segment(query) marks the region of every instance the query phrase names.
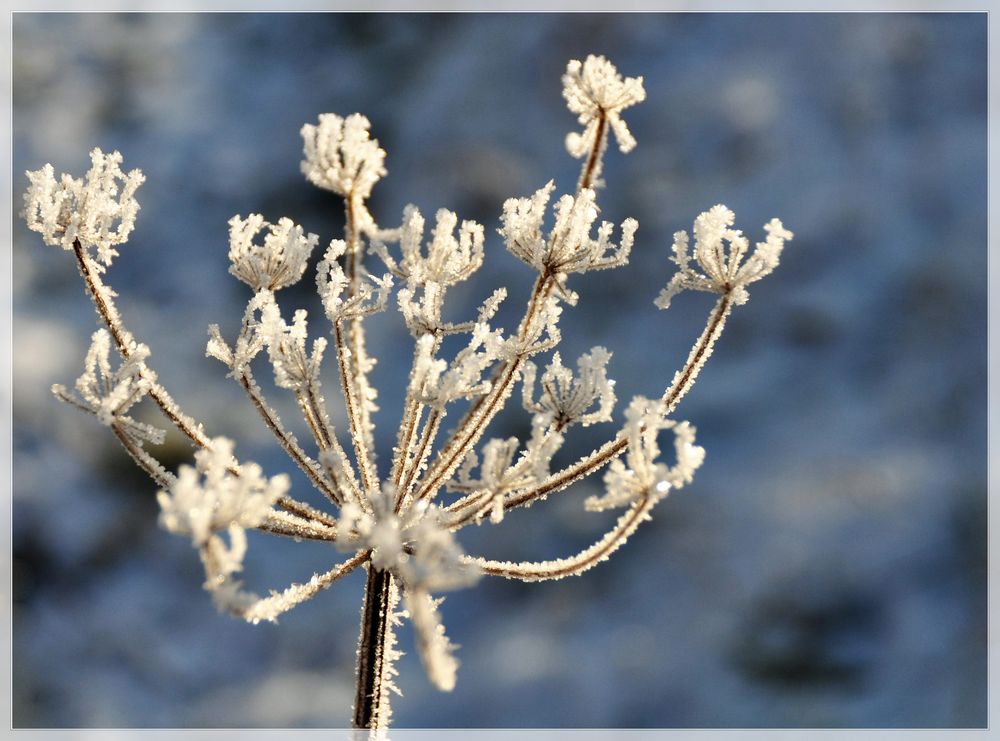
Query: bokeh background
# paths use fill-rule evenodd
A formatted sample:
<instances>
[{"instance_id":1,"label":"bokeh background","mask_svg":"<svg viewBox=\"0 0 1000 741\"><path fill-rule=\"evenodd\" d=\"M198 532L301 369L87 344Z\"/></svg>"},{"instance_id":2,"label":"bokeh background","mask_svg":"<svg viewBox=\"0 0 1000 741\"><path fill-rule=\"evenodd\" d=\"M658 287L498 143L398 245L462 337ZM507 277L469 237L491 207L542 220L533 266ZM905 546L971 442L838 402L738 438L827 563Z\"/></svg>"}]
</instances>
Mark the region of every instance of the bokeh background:
<instances>
[{"instance_id":1,"label":"bokeh background","mask_svg":"<svg viewBox=\"0 0 1000 741\"><path fill-rule=\"evenodd\" d=\"M603 52L627 75L644 75L649 100L625 115L640 145L630 157L609 151L602 216L641 222L630 266L572 280L583 299L564 319L565 358L606 344L621 398L661 392L701 328L713 298L689 293L662 313L651 302L670 275L669 236L716 202L728 204L752 239L773 215L797 233L776 273L754 287L678 415L694 422L709 456L693 485L671 496L614 559L579 578L534 586L491 579L449 597L442 611L463 663L455 692L437 693L424 678L405 628L396 721L401 726L879 727L984 726L986 722L986 15L902 14L368 15L15 15L13 21L13 192L27 185L22 172L52 161L58 172L84 173L89 148L118 149L147 175L137 231L108 275L130 328L153 349L152 364L182 405L272 473L289 468L235 385L203 351L209 322L233 336L248 292L227 274L226 220L233 214L287 215L328 241L342 228L341 204L300 177L300 126L323 112L365 112L388 155L389 176L376 187L371 209L386 226L412 201L428 215L445 206L488 227L487 267L451 300L456 320L499 284L511 287L507 327L532 278L494 235L503 198L531 193L551 178L571 190L579 169L561 144L574 123L559 95L566 60ZM342 726L348 718L363 577L356 575L271 625L249 626L214 613L190 544L157 528L154 491L96 422L56 403L47 389L77 378L95 321L69 254L45 246L14 219L14 609L13 720L15 726ZM614 520L582 510L596 480L492 525L462 531L466 550L494 557L544 558L576 551ZM377 417L382 464L389 459L411 346L397 313L369 322L383 410ZM259 592L304 579L339 556L326 547L258 536L252 539L246 579ZM286 311L302 306L325 328L308 280L280 295ZM587 452L614 428L606 424L575 433L561 460ZM527 417L512 413L497 421L496 435L523 433ZM173 468L191 454L176 438L162 452ZM295 410L275 394L287 420Z\"/></svg>"}]
</instances>

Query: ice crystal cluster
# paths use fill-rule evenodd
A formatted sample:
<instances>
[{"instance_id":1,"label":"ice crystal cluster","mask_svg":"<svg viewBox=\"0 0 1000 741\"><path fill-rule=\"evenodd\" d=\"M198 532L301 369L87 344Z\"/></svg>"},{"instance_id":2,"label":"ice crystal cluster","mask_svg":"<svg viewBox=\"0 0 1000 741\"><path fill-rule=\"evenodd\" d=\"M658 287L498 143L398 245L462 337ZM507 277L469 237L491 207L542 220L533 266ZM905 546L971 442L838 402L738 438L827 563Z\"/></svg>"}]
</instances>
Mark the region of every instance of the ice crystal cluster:
<instances>
[{"instance_id":1,"label":"ice crystal cluster","mask_svg":"<svg viewBox=\"0 0 1000 741\"><path fill-rule=\"evenodd\" d=\"M646 98L642 78L623 78L606 58L593 56L567 64L562 93L583 129L566 137L568 153L584 161L575 190L558 195L554 181L503 204L497 229L507 249L534 272L534 284L518 326L509 331L493 323L507 290L498 287L462 322L445 322L441 312L448 291L483 266L487 229L442 208L431 226L415 206L406 206L398 226L380 227L365 202L386 172L385 155L364 116L324 114L303 128L302 173L309 182L344 199L345 233L325 246L314 271L327 326L280 305L276 292L302 279L321 239L285 217L269 223L262 215L234 216L229 221L230 273L250 288L243 320L231 326L209 325L206 354L220 361L279 444L323 497L325 506L309 505L282 474L267 476L256 463L238 459L230 439L210 436L168 393L151 367L149 349L132 337L117 310L104 274L135 225L142 173L121 171L122 156L94 149L85 178L55 177L51 165L30 173L24 213L28 224L47 243L72 252L103 327L95 333L75 390L54 386L55 396L98 418L157 484L161 526L190 540L205 566L205 586L221 610L254 623L273 620L360 566L367 571L358 657L354 726L373 729L388 726L398 650L394 633L402 618L412 622L419 655L431 681L445 691L454 687L458 662L442 624L439 595L492 575L534 582L584 573L615 552L670 492L690 484L705 455L690 424L671 415L692 386L734 307L748 300L747 286L773 271L789 233L776 218L764 226L766 237L751 248L730 210L718 204L694 219L694 246L683 230L674 235L672 260L678 268L654 303L665 310L685 288L719 295L685 363L657 398L634 397L616 426L612 353L600 346L567 363L558 351L561 313L580 299L571 286L573 274L624 267L635 242L638 222L598 220L602 163L610 131L624 153L637 145L620 114ZM606 467L603 494L586 498L586 510L619 509L619 520L594 545L563 559L538 562L498 561L464 553L456 534L471 523L504 523L506 512L535 503ZM377 395L368 378L375 363L366 346L365 319L389 308L392 296L412 337L414 356L389 467L376 460L372 416ZM324 541L347 558L302 582L262 597L245 589L240 578L249 529L299 540ZM194 464L169 473L153 455L165 432L129 417L129 409L147 397L194 446ZM254 375L259 366L270 368L277 388L294 396L309 442L301 444L266 398ZM607 443L567 467L555 468L552 459L576 426L600 425L609 428ZM521 384L522 407L532 420L529 439L486 437L491 422ZM335 364L346 413L346 429L334 429L322 383L326 358ZM443 353L443 338L461 334L465 343L450 357ZM111 348L121 359L112 369Z\"/></svg>"}]
</instances>

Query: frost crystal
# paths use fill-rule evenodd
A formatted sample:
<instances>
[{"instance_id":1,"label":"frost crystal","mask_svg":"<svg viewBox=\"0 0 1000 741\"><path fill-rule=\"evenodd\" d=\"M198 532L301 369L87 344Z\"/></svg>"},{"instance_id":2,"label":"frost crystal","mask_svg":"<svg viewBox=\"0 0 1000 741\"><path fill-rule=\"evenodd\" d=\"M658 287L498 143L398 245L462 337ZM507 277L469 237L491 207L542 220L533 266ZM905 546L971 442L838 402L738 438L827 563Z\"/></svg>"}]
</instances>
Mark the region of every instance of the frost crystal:
<instances>
[{"instance_id":1,"label":"frost crystal","mask_svg":"<svg viewBox=\"0 0 1000 741\"><path fill-rule=\"evenodd\" d=\"M656 299L655 304L662 309L668 308L673 297L685 289L704 291L732 295L734 304L741 305L749 298L746 286L770 274L778 264L785 242L794 237L776 217L764 226L767 236L765 241L756 243L753 252L743 261L748 252L749 242L742 232L731 228L735 221L735 214L723 205L716 205L696 218L694 224L695 247L693 256L702 272L690 267L689 238L686 232L678 231L674 236L672 261L679 267L678 271Z\"/></svg>"},{"instance_id":2,"label":"frost crystal","mask_svg":"<svg viewBox=\"0 0 1000 741\"><path fill-rule=\"evenodd\" d=\"M451 363L434 356L436 344L433 335L425 334L417 340L417 347L411 380L411 384L421 402L441 411L450 403L458 399L471 397L487 393L491 387L491 382L483 377L484 372L504 354L507 346L500 330L491 330L486 323L478 323L473 326L468 344L456 354Z\"/></svg>"},{"instance_id":3,"label":"frost crystal","mask_svg":"<svg viewBox=\"0 0 1000 741\"><path fill-rule=\"evenodd\" d=\"M309 256L319 240L316 234L306 234L302 228L286 218L280 219L276 225L267 223L260 214L251 214L244 220L238 215L230 219L230 243L229 258L232 264L229 272L257 291L265 289L274 291L297 282L303 276ZM266 230L262 245L255 240L262 230Z\"/></svg>"},{"instance_id":4,"label":"frost crystal","mask_svg":"<svg viewBox=\"0 0 1000 741\"><path fill-rule=\"evenodd\" d=\"M305 309L296 311L291 325L286 324L282 318L277 303L272 299L262 307L262 314L258 332L267 346L275 377L275 384L280 387L292 390L305 390L318 383L323 356L328 341L322 337L314 339L311 354L305 349L308 335Z\"/></svg>"},{"instance_id":5,"label":"frost crystal","mask_svg":"<svg viewBox=\"0 0 1000 741\"><path fill-rule=\"evenodd\" d=\"M406 285L398 294L399 308L412 335L417 339L425 334L441 335L472 331L474 322L456 324L443 322L441 316L444 298L448 288L467 279L481 267L483 260L484 231L482 226L472 221L462 221L459 226L457 214L442 208L436 213L436 224L424 255L421 250L424 230L424 219L417 208L411 205L404 210L403 224L396 234L402 257L398 262L390 253L385 243L378 240L373 242L371 252L379 256L393 275L405 281ZM479 322L488 321L496 311L505 292L500 290L484 305L480 313ZM458 227L458 235L453 234Z\"/></svg>"},{"instance_id":6,"label":"frost crystal","mask_svg":"<svg viewBox=\"0 0 1000 741\"><path fill-rule=\"evenodd\" d=\"M481 465L476 451L470 450L455 479L447 484L452 491L474 494L474 512L477 520L488 511L491 522L497 523L503 520L505 503L507 495L542 482L548 474L551 460L564 441L563 435L543 421L542 416L536 415L531 437L517 462L513 462L520 445L518 438L491 439L483 446ZM479 477L473 477L472 472L479 467Z\"/></svg>"},{"instance_id":7,"label":"frost crystal","mask_svg":"<svg viewBox=\"0 0 1000 741\"><path fill-rule=\"evenodd\" d=\"M576 423L586 426L599 422L609 421L616 401L614 382L607 378L606 367L611 355L604 347L596 347L578 359L578 376L574 379L571 370L563 366L558 352L554 354L552 361L540 377L541 395L537 401L532 400L537 369L533 363L526 362L523 379L523 405L526 410L541 416L545 424L552 423L561 429ZM588 412L595 402L599 405L596 410Z\"/></svg>"},{"instance_id":8,"label":"frost crystal","mask_svg":"<svg viewBox=\"0 0 1000 741\"><path fill-rule=\"evenodd\" d=\"M342 240L332 240L323 258L317 266L317 288L329 321L334 324L348 319L365 317L384 310L387 305L393 283L391 274L385 274L380 278L368 275L369 283L362 283L352 296L349 291L350 281L337 260L345 255L347 243Z\"/></svg>"},{"instance_id":9,"label":"frost crystal","mask_svg":"<svg viewBox=\"0 0 1000 741\"><path fill-rule=\"evenodd\" d=\"M344 118L331 113L320 114L318 125L306 124L301 129L305 158L301 164L301 171L312 184L345 197L355 196L367 199L375 183L387 173L384 164L386 152L379 147L378 141L370 138L368 118L359 114L353 114Z\"/></svg>"},{"instance_id":10,"label":"frost crystal","mask_svg":"<svg viewBox=\"0 0 1000 741\"><path fill-rule=\"evenodd\" d=\"M567 135L565 143L570 154L577 158L588 157L580 185L599 184L608 125L614 133L621 153L629 153L637 143L620 115L622 110L646 99L642 77L622 78L613 64L602 56L589 55L583 63L577 60L570 60L563 78L563 95L570 111L578 116L578 123L585 127L582 133L572 132Z\"/></svg>"},{"instance_id":11,"label":"frost crystal","mask_svg":"<svg viewBox=\"0 0 1000 741\"><path fill-rule=\"evenodd\" d=\"M266 518L274 503L288 490L290 483L286 474L279 474L269 479L264 477L259 466L254 463L244 463L235 474L232 469L234 444L223 436L211 440L211 446L195 452L195 467L184 465L180 467L176 482L168 491L160 491L157 496L161 509L160 522L163 527L173 533L190 535L196 547L204 546L215 532L235 527L240 530L257 526Z\"/></svg>"},{"instance_id":12,"label":"frost crystal","mask_svg":"<svg viewBox=\"0 0 1000 741\"><path fill-rule=\"evenodd\" d=\"M139 422L124 414L149 392L155 375L146 370L145 361L149 356L149 348L141 344L133 345L128 360L123 360L118 369L112 372L109 357L111 338L107 330L102 329L95 332L85 360L85 372L75 381L76 396L60 385L54 385L51 390L59 399L91 413L104 425L117 427L136 440L144 440L157 444L163 443L164 432L150 425Z\"/></svg>"},{"instance_id":13,"label":"frost crystal","mask_svg":"<svg viewBox=\"0 0 1000 741\"><path fill-rule=\"evenodd\" d=\"M90 154L92 166L83 179L77 179L64 173L56 182L53 166L47 165L37 171L26 171L30 186L24 197L24 215L29 228L41 234L45 243L72 251L76 240L86 249L96 248L98 260L106 267L119 252L113 248L125 242L134 227L139 205L133 195L145 178L138 169L125 173L121 170L122 156L118 151L107 154L96 148Z\"/></svg>"},{"instance_id":14,"label":"frost crystal","mask_svg":"<svg viewBox=\"0 0 1000 741\"><path fill-rule=\"evenodd\" d=\"M604 496L588 498L585 503L587 510L598 511L631 503L641 499L659 500L672 489L680 488L692 481L694 473L704 460L705 450L694 444L696 430L686 422L676 422L663 417L657 403L640 396L634 399L626 411L625 435L628 441L627 466L619 459L614 460L604 479L607 491ZM657 441L659 432L666 429L673 430L677 462L671 467L657 461L660 451Z\"/></svg>"},{"instance_id":15,"label":"frost crystal","mask_svg":"<svg viewBox=\"0 0 1000 741\"><path fill-rule=\"evenodd\" d=\"M382 258L393 274L413 285L432 283L442 286L450 286L467 279L483 264L484 229L481 225L473 221L462 221L459 227L457 214L445 209L438 210L431 240L427 243L426 256L421 252L424 230L424 220L417 207L410 205L404 210L403 225L399 233L399 242L402 258L398 263L390 255L384 243L376 241L371 249ZM459 230L457 237L453 234L457 226Z\"/></svg>"},{"instance_id":16,"label":"frost crystal","mask_svg":"<svg viewBox=\"0 0 1000 741\"><path fill-rule=\"evenodd\" d=\"M264 289L257 292L248 303L244 316L243 325L244 329L238 337L234 347L230 347L225 341L217 324L212 324L208 326L209 340L206 346L206 356L218 359L231 369L229 376L238 379L248 371L250 363L265 346L264 334L255 330L262 325L255 315L274 302L274 297L271 291Z\"/></svg>"},{"instance_id":17,"label":"frost crystal","mask_svg":"<svg viewBox=\"0 0 1000 741\"><path fill-rule=\"evenodd\" d=\"M463 554L452 534L442 523L440 510L422 501L405 507L397 514L394 510L397 499L397 489L387 481L370 499L374 510L368 514L355 505L347 505L342 512L341 523L342 529L337 538L338 546L345 550L372 549L371 561L374 567L394 574L401 581L404 603L417 635L417 647L430 679L439 689L453 689L458 662L452 654L455 647L446 639L437 608L438 602L429 597L431 592L454 590L473 585L481 575L476 569L463 561Z\"/></svg>"},{"instance_id":18,"label":"frost crystal","mask_svg":"<svg viewBox=\"0 0 1000 741\"><path fill-rule=\"evenodd\" d=\"M598 216L595 192L589 188L582 189L576 196L565 194L554 204L555 222L547 238L542 235L542 225L549 200L555 184L551 181L530 198L512 198L505 201L500 233L504 236L509 252L542 273L558 276L560 290L567 302L574 305L577 297L564 287L565 274L619 267L626 264L638 225L635 219L626 219L622 224L621 244L615 245L610 240L614 226L609 222L602 222L595 238L591 237L591 230Z\"/></svg>"}]
</instances>

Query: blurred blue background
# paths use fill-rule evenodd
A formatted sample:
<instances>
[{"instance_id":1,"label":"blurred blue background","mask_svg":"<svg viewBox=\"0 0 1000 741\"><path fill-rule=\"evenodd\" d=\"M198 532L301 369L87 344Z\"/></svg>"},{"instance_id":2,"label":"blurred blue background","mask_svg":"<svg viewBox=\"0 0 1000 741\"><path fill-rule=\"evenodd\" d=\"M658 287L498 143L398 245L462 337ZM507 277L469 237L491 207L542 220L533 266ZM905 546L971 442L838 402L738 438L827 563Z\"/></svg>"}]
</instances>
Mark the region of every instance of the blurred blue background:
<instances>
[{"instance_id":1,"label":"blurred blue background","mask_svg":"<svg viewBox=\"0 0 1000 741\"><path fill-rule=\"evenodd\" d=\"M511 287L507 327L533 279L495 234L503 198L529 194L553 177L561 191L573 189L580 164L565 154L562 138L575 124L559 95L566 60L605 53L625 75L644 75L648 99L624 115L640 145L630 157L609 150L602 217L640 221L632 263L625 269L572 279L583 300L563 321L566 359L601 343L611 348L620 401L661 392L701 328L713 297L683 294L665 314L651 304L671 274L670 235L716 202L728 204L752 240L773 215L796 233L776 274L754 286L678 415L694 422L709 456L693 485L671 496L613 559L580 578L532 586L492 579L448 597L442 612L462 662L455 692L438 694L422 675L406 628L395 720L401 726L894 727L986 725L986 14L459 15L15 15L13 21L14 193L27 185L22 172L51 161L58 172L84 173L90 148L118 149L147 175L138 228L108 275L130 328L153 349L152 364L182 405L272 473L290 468L220 364L203 356L208 323L233 336L248 292L227 274L227 219L238 212L291 217L327 241L342 228L341 203L299 176L300 126L323 112L365 112L387 152L390 175L376 187L371 207L382 225L396 224L405 203L454 209L488 228L487 265L450 303L457 320L499 284ZM95 321L69 254L46 246L14 219L14 726L343 726L349 717L362 578L359 573L271 625L249 626L216 614L201 584L201 566L188 543L157 528L154 490L96 422L54 402L48 386L76 379ZM583 512L597 480L461 536L468 552L512 559L554 557L586 546L615 518ZM369 322L383 411L376 417L383 468L389 459L411 347L396 312ZM258 592L303 579L340 556L324 546L252 537L246 580ZM309 279L279 296L286 311L307 307L317 332L326 329ZM561 461L583 454L614 429L603 424L572 435ZM496 436L525 431L524 414L498 419ZM171 468L191 455L179 439L163 451ZM298 419L287 398L274 394L285 420Z\"/></svg>"}]
</instances>

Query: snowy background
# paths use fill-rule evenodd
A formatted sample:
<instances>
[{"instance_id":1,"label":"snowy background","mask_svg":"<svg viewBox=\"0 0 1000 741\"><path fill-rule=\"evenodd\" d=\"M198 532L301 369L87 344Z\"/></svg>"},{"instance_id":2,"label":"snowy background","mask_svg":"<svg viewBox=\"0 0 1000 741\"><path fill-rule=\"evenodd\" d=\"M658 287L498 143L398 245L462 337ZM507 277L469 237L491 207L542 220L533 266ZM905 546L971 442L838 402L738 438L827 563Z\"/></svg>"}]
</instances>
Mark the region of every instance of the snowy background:
<instances>
[{"instance_id":1,"label":"snowy background","mask_svg":"<svg viewBox=\"0 0 1000 741\"><path fill-rule=\"evenodd\" d=\"M412 200L428 215L445 206L488 227L487 265L450 305L458 319L499 284L511 287L511 311L530 286L531 271L506 254L495 231L503 198L530 194L553 176L561 190L572 189L579 169L561 145L574 122L559 95L566 60L603 52L627 75L644 75L648 100L625 114L640 145L630 157L609 151L602 216L640 221L632 263L625 269L572 279L583 300L564 320L565 358L606 344L622 407L633 394L659 394L702 327L712 297L687 293L662 313L651 302L670 277L669 236L716 202L728 204L751 239L776 215L796 234L777 273L754 287L678 415L693 422L709 455L694 484L659 505L655 517L611 561L577 579L532 586L492 579L449 597L442 611L462 663L455 692L438 694L423 676L406 629L396 721L401 726L984 726L986 722L986 14L632 15L18 15L13 18L14 193L26 187L23 171L51 161L58 172L84 173L90 148L118 149L147 175L138 228L108 275L130 328L153 349L152 364L178 401L272 473L289 468L236 386L203 351L209 322L235 333L247 288L227 274L226 220L238 212L291 217L327 241L342 229L342 204L299 176L300 126L323 112L365 112L388 155L389 176L376 187L371 210L389 225ZM343 726L349 714L362 579L360 572L272 625L249 626L215 614L190 543L157 528L153 489L95 421L54 402L48 386L76 379L95 321L69 254L45 246L14 219L14 726ZM585 546L615 518L582 511L591 483L462 536L468 552L507 558L550 558ZM411 347L395 312L370 321L370 347L379 358L381 461L388 461ZM257 536L251 542L247 580L258 592L306 578L337 558L326 546ZM587 451L614 429L604 424L572 435L564 460ZM283 307L319 309L305 282L280 294ZM524 431L524 416L498 419L496 436ZM176 440L166 464L175 469L190 453Z\"/></svg>"}]
</instances>

